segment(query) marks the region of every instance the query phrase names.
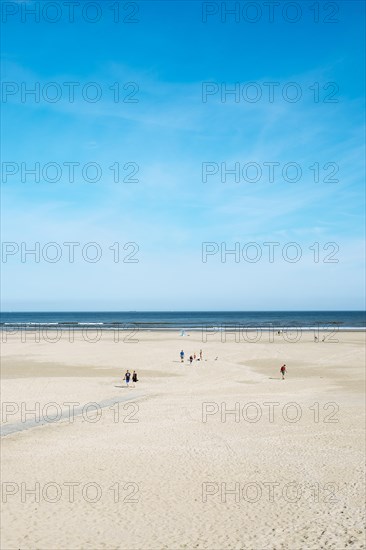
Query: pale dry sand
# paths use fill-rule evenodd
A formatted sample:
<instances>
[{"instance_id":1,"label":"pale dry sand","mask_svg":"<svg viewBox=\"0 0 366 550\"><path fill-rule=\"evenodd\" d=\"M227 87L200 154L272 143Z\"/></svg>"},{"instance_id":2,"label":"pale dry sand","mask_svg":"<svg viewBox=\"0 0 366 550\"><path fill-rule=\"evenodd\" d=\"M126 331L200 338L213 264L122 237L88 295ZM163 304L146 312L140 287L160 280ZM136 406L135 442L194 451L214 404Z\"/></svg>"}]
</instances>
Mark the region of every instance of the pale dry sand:
<instances>
[{"instance_id":1,"label":"pale dry sand","mask_svg":"<svg viewBox=\"0 0 366 550\"><path fill-rule=\"evenodd\" d=\"M22 341L13 335L2 346L2 405L13 412L5 424L22 424L21 408L34 408L36 403L51 416L58 410L51 403L66 412L68 402L85 404L129 397L133 403L104 407L97 422L91 411L87 417L80 416L15 433L2 438L2 549L258 549L365 549L364 520L365 367L364 360L365 334L349 332L336 335L340 342L314 342L312 334L304 334L298 343L289 343L277 334L271 343L265 334L258 343L235 342L233 335L223 344L217 334L204 343L200 332L182 338L176 333L137 333L138 343L114 342L112 333L104 333L97 344L84 341L79 333L72 344L66 336L56 343ZM122 388L121 375L127 369L137 371L140 379L135 388ZM188 356L202 348L205 360L188 366ZM40 490L39 503L23 491L34 488L38 481ZM240 414L221 417L221 408L234 409L237 402ZM211 403L212 415L202 422L203 403ZM286 381L280 380L279 369L283 361L289 366ZM187 352L184 367L178 359L181 347ZM270 402L275 402L273 423L269 419ZM73 503L70 494L71 482L76 483ZM295 413L301 415L297 422L290 422ZM225 488L241 492L225 495ZM93 501L96 489L100 492L98 502Z\"/></svg>"}]
</instances>

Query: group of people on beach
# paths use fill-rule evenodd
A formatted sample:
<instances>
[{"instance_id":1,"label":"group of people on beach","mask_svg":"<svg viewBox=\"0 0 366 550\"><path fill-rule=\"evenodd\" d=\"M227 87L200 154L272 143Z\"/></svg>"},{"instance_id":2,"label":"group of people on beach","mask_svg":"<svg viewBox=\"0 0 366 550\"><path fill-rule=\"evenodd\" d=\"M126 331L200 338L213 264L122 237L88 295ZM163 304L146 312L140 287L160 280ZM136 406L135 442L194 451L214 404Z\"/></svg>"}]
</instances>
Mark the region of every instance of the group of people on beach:
<instances>
[{"instance_id":1,"label":"group of people on beach","mask_svg":"<svg viewBox=\"0 0 366 550\"><path fill-rule=\"evenodd\" d=\"M203 353L201 348L199 352L199 358L194 351L194 354L189 356L189 361L191 365L193 361L203 361ZM185 355L184 350L181 350L180 355L181 363L184 363L184 359Z\"/></svg>"},{"instance_id":2,"label":"group of people on beach","mask_svg":"<svg viewBox=\"0 0 366 550\"><path fill-rule=\"evenodd\" d=\"M189 362L191 365L193 361L203 361L203 357L202 348L199 353L199 357L198 358L195 352L194 354L189 356ZM285 376L287 372L286 364L283 364L280 368L280 372L283 380L285 379ZM184 363L185 354L183 349L182 351L181 349L180 356L181 363Z\"/></svg>"},{"instance_id":3,"label":"group of people on beach","mask_svg":"<svg viewBox=\"0 0 366 550\"><path fill-rule=\"evenodd\" d=\"M131 377L131 373L127 370L124 377L124 381L126 382L126 386L129 387L129 385ZM133 371L132 378L132 382L136 383L138 380L136 371Z\"/></svg>"}]
</instances>

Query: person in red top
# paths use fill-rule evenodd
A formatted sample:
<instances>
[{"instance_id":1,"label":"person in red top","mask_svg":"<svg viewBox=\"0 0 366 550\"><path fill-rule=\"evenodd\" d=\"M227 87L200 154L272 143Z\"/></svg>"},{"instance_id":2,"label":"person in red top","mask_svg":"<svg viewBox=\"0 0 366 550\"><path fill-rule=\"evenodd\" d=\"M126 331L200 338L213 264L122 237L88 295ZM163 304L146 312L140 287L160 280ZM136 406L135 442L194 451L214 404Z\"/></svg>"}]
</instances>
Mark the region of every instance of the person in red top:
<instances>
[{"instance_id":1,"label":"person in red top","mask_svg":"<svg viewBox=\"0 0 366 550\"><path fill-rule=\"evenodd\" d=\"M282 380L286 379L285 378L285 375L287 371L285 363L282 367L281 365L280 371L282 376Z\"/></svg>"}]
</instances>

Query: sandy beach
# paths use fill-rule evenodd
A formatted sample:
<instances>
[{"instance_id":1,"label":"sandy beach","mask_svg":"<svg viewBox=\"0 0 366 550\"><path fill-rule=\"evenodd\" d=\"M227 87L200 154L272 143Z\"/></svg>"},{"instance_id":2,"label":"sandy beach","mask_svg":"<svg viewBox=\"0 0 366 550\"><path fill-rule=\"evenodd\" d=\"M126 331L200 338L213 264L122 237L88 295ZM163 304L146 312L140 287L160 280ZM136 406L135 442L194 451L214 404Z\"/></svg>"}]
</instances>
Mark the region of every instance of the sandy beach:
<instances>
[{"instance_id":1,"label":"sandy beach","mask_svg":"<svg viewBox=\"0 0 366 550\"><path fill-rule=\"evenodd\" d=\"M132 340L116 341L112 332L104 332L98 342L90 343L77 332L72 343L65 334L57 343L11 335L2 344L2 425L11 432L2 438L2 526L1 549L142 549L146 550L179 549L277 549L365 549L364 518L365 367L364 360L365 333L343 332L315 343L312 332L302 334L298 342L288 342L280 335L265 334L254 343L228 334L224 343L220 334L210 334L203 343L200 331L181 337L178 332L138 332ZM122 380L126 369L137 371L139 381L127 388ZM188 362L189 356L203 349L203 361ZM281 380L279 369L284 362L287 366L286 380ZM185 350L185 363L180 363L179 350Z\"/></svg>"}]
</instances>

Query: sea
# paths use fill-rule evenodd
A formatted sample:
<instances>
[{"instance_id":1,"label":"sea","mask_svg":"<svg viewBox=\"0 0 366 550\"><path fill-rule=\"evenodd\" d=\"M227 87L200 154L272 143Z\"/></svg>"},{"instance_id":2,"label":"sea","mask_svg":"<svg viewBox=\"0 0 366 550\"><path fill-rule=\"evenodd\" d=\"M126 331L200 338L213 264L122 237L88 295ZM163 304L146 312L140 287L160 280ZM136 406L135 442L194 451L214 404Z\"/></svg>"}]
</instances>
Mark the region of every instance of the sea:
<instances>
[{"instance_id":1,"label":"sea","mask_svg":"<svg viewBox=\"0 0 366 550\"><path fill-rule=\"evenodd\" d=\"M1 312L0 317L0 329L5 330L44 328L48 330L97 328L101 330L122 329L129 330L133 327L149 331L156 330L173 331L210 329L215 330L240 329L255 330L259 328L271 330L287 330L299 327L303 330L323 329L325 330L335 328L341 331L359 331L366 330L366 311L166 311L162 312L154 311L143 312L139 311L77 311L50 312Z\"/></svg>"}]
</instances>

